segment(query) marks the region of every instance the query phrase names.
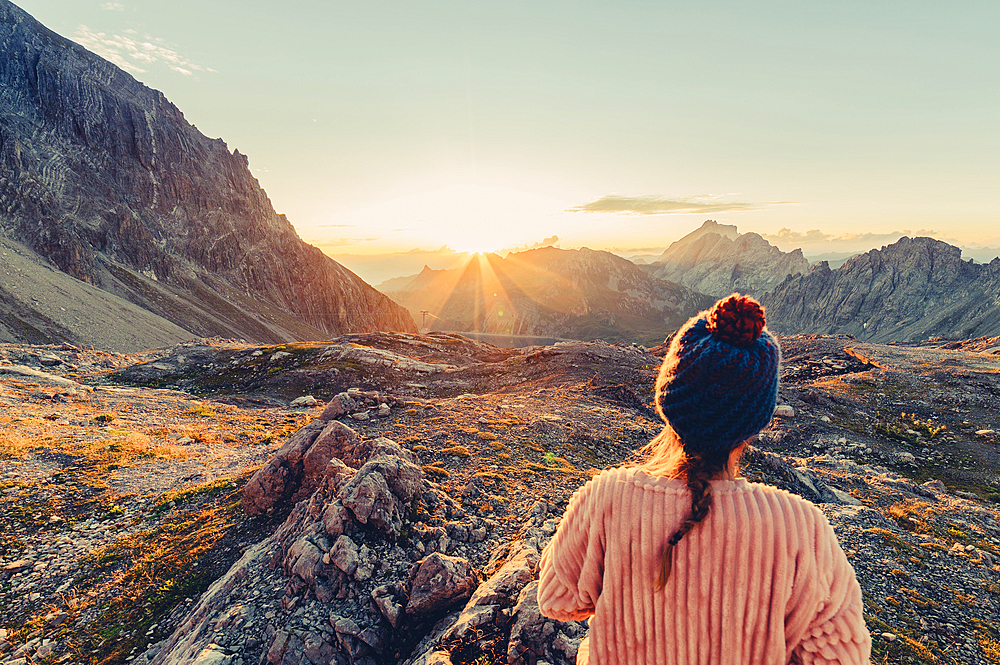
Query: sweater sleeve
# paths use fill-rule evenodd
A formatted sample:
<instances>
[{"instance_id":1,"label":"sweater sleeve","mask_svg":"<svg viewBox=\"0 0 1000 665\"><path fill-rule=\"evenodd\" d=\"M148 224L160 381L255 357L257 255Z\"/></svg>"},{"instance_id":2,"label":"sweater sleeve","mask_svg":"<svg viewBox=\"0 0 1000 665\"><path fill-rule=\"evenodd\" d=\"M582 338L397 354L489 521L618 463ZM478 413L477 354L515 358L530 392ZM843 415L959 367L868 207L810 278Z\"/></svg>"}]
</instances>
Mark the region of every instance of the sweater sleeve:
<instances>
[{"instance_id":1,"label":"sweater sleeve","mask_svg":"<svg viewBox=\"0 0 1000 665\"><path fill-rule=\"evenodd\" d=\"M816 580L821 590L817 596L820 600L800 642L793 648L790 662L803 665L870 665L871 638L863 616L863 604L861 590L854 571L825 517L821 517L821 522L817 525Z\"/></svg>"},{"instance_id":2,"label":"sweater sleeve","mask_svg":"<svg viewBox=\"0 0 1000 665\"><path fill-rule=\"evenodd\" d=\"M592 615L603 584L604 542L602 496L600 489L605 483L606 476L599 475L578 490L574 494L555 534L541 556L537 597L540 611L544 615L560 621L581 620Z\"/></svg>"}]
</instances>

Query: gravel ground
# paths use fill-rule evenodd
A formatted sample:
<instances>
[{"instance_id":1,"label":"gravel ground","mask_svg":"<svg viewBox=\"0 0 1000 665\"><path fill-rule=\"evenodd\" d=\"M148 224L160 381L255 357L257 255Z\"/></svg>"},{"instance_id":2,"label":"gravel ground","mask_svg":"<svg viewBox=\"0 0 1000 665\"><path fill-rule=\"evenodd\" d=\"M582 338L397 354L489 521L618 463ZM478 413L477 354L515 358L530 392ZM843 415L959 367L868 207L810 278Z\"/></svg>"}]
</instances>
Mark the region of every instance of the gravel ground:
<instances>
[{"instance_id":1,"label":"gravel ground","mask_svg":"<svg viewBox=\"0 0 1000 665\"><path fill-rule=\"evenodd\" d=\"M364 438L387 436L418 454L426 474L476 519L488 520L495 547L517 537L540 498L558 514L574 490L600 468L621 463L660 429L648 399L659 360L638 347L576 343L504 352L442 336L371 335L277 354L276 349L210 342L127 356L63 347L0 346L0 398L7 407L0 429L6 451L0 461L2 511L9 528L0 543L0 607L7 633L0 643L0 663L49 648L56 661L102 653L114 663L171 632L196 594L278 524L225 513L234 525L193 560L205 572L201 582L136 625L95 641L82 638L87 631L110 632L103 608L120 595L129 555L102 569L107 554L164 526L183 524L203 511L229 506L243 470L254 467L300 426L316 416L324 403L289 409L288 402L310 385L310 371L330 371L329 359L351 357L337 366L338 390L353 383L397 396L398 403L388 415L344 418ZM1000 416L995 376L1000 365L987 340L959 347L863 344L846 337L785 337L781 413L759 437L745 470L748 477L797 492L821 505L853 561L864 592L877 663L1000 663L997 602L1000 552L996 453ZM111 385L126 375L149 384L162 372L197 387L199 374L213 375L244 363L256 389L227 395L195 395L164 384L157 388ZM245 600L274 631L292 620L280 605L281 572L261 573L261 593ZM259 656L267 644L243 645Z\"/></svg>"}]
</instances>

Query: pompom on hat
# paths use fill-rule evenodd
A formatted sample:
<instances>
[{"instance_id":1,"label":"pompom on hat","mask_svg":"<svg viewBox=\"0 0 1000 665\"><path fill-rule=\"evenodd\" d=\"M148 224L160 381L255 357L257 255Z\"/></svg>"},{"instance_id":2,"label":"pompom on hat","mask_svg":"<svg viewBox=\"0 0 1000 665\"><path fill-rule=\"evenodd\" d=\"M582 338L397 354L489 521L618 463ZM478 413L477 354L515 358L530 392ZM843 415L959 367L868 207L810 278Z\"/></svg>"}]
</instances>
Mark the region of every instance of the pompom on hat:
<instances>
[{"instance_id":1,"label":"pompom on hat","mask_svg":"<svg viewBox=\"0 0 1000 665\"><path fill-rule=\"evenodd\" d=\"M753 298L735 293L716 302L713 307L690 319L674 336L659 373L655 393L657 411L678 435L685 448L706 452L731 450L763 429L772 418L777 398L780 351L777 341L765 327L764 308Z\"/></svg>"}]
</instances>

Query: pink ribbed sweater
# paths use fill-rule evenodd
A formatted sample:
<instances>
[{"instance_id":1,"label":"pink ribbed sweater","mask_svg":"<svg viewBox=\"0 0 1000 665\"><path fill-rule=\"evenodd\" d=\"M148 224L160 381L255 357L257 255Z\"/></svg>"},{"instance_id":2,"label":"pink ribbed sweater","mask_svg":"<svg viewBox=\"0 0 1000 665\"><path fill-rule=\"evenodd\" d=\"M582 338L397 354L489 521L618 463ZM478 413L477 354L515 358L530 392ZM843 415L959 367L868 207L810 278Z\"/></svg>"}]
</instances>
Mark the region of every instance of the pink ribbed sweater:
<instances>
[{"instance_id":1,"label":"pink ribbed sweater","mask_svg":"<svg viewBox=\"0 0 1000 665\"><path fill-rule=\"evenodd\" d=\"M542 614L558 620L580 620L591 616L589 641L581 646L577 664L655 663L660 665L869 664L871 640L863 618L861 591L853 570L824 515L810 502L784 491L744 480L712 481L713 504L706 519L685 536L675 549L674 567L665 589L656 593L654 581L663 546L690 510L690 493L682 481L651 476L636 468L617 468L602 472L574 494L559 528L541 556L538 601Z\"/></svg>"}]
</instances>

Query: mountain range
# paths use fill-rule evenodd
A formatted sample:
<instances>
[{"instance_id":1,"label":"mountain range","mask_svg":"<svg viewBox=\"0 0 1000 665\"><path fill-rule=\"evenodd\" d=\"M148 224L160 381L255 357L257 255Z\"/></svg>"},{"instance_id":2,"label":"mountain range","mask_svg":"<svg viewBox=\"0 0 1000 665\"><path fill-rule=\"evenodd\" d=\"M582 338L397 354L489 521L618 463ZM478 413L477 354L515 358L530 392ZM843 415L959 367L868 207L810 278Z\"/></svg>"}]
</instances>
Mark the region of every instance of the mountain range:
<instances>
[{"instance_id":1,"label":"mountain range","mask_svg":"<svg viewBox=\"0 0 1000 665\"><path fill-rule=\"evenodd\" d=\"M0 289L0 339L94 343L62 310L46 305L50 289L64 292L84 310L92 309L111 315L102 325L127 326L136 322L149 332L120 343L128 347L159 345L163 340L214 335L266 342L325 338L348 332L375 330L416 330L408 312L313 247L303 242L285 216L277 214L248 167L248 157L199 132L163 94L145 86L114 65L46 28L7 0L0 1L0 234L31 272L56 267L49 290L11 287L7 278ZM128 310L119 320L113 313Z\"/></svg>"},{"instance_id":2,"label":"mountain range","mask_svg":"<svg viewBox=\"0 0 1000 665\"><path fill-rule=\"evenodd\" d=\"M985 265L962 260L960 249L938 240L923 237L911 238L905 237L890 245L850 259L836 270L831 270L825 261L813 266L808 273L789 277L761 299L767 309L769 327L783 333L845 333L870 341L893 341L927 339L931 337L966 338L999 334L1000 324L1000 257Z\"/></svg>"},{"instance_id":3,"label":"mountain range","mask_svg":"<svg viewBox=\"0 0 1000 665\"><path fill-rule=\"evenodd\" d=\"M195 337L239 338L258 343L324 339L347 333L369 331L417 331L413 319L429 317L430 329L656 344L714 299L734 291L756 295L767 307L770 326L783 333L842 333L873 341L994 335L1000 332L1000 259L987 264L962 261L961 249L931 238L907 238L851 258L834 270L826 261L810 266L800 250L784 253L758 235L710 220L673 244L651 263L639 265L603 251L543 248L506 255L480 254L460 269L432 270L382 283L382 293L298 237L290 222L276 211L248 167L248 157L199 132L163 94L144 85L114 65L49 30L7 0L0 2L0 342L67 342L126 352L164 346Z\"/></svg>"},{"instance_id":4,"label":"mountain range","mask_svg":"<svg viewBox=\"0 0 1000 665\"><path fill-rule=\"evenodd\" d=\"M418 275L390 280L378 286L409 309L416 318L424 311L429 312L429 329L588 339L656 344L690 316L711 304L713 298L678 284L651 277L639 266L608 252L587 249L571 250L547 247L501 256L494 254L475 255L465 267L448 270L433 270L427 267Z\"/></svg>"}]
</instances>

